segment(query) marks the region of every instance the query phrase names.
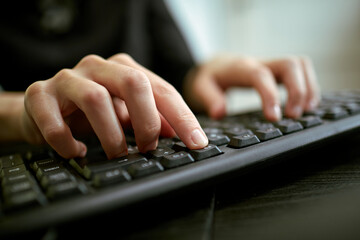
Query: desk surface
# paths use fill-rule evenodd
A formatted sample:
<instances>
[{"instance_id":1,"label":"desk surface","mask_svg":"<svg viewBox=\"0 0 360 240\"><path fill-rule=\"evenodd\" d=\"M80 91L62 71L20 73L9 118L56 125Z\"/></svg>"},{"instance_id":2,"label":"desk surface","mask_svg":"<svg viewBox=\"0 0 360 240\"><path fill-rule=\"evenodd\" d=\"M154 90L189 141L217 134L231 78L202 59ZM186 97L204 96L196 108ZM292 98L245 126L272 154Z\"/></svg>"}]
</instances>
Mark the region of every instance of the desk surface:
<instances>
[{"instance_id":1,"label":"desk surface","mask_svg":"<svg viewBox=\"0 0 360 240\"><path fill-rule=\"evenodd\" d=\"M57 236L64 239L78 234L80 237L109 235L123 239L274 239L360 239L360 230L359 226L360 218L360 136L345 139L307 153L300 154L295 158L289 159L285 162L220 183L216 186L191 191L160 200L152 201L132 208L125 211L113 212L100 218L84 220L78 223L73 223L58 229L48 231L48 236Z\"/></svg>"}]
</instances>

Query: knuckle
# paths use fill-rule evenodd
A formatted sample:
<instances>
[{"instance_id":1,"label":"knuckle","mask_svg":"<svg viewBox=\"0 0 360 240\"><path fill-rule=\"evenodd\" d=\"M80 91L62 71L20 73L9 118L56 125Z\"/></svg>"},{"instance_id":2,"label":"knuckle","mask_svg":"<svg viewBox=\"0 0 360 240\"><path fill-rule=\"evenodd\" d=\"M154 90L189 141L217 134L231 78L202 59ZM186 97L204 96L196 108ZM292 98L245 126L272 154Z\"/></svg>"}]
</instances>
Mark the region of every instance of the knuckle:
<instances>
[{"instance_id":1,"label":"knuckle","mask_svg":"<svg viewBox=\"0 0 360 240\"><path fill-rule=\"evenodd\" d=\"M119 53L115 55L112 58L116 61L124 63L129 63L134 62L133 58L128 54L124 53Z\"/></svg>"},{"instance_id":2,"label":"knuckle","mask_svg":"<svg viewBox=\"0 0 360 240\"><path fill-rule=\"evenodd\" d=\"M161 125L160 120L154 120L144 125L143 136L147 139L153 140L153 139L158 137L160 133L161 129Z\"/></svg>"},{"instance_id":3,"label":"knuckle","mask_svg":"<svg viewBox=\"0 0 360 240\"><path fill-rule=\"evenodd\" d=\"M151 87L150 82L146 74L138 70L131 68L125 73L125 74L122 80L126 86L133 90L138 89L146 89Z\"/></svg>"},{"instance_id":4,"label":"knuckle","mask_svg":"<svg viewBox=\"0 0 360 240\"><path fill-rule=\"evenodd\" d=\"M97 55L93 54L89 55L88 55L81 59L80 63L79 61L79 66L85 66L87 67L97 65L103 62L104 60L104 59Z\"/></svg>"},{"instance_id":5,"label":"knuckle","mask_svg":"<svg viewBox=\"0 0 360 240\"><path fill-rule=\"evenodd\" d=\"M87 90L82 91L82 99L85 105L88 106L96 106L100 103L104 102L105 100L109 99L110 95L106 88L104 86L98 85L97 86L90 88L85 89Z\"/></svg>"},{"instance_id":6,"label":"knuckle","mask_svg":"<svg viewBox=\"0 0 360 240\"><path fill-rule=\"evenodd\" d=\"M52 126L50 127L44 128L43 132L43 136L46 141L47 142L51 145L52 145L59 142L60 139L66 134L65 129L59 126Z\"/></svg>"},{"instance_id":7,"label":"knuckle","mask_svg":"<svg viewBox=\"0 0 360 240\"><path fill-rule=\"evenodd\" d=\"M294 101L301 102L306 96L307 92L305 88L305 87L298 86L291 89L291 96Z\"/></svg>"},{"instance_id":8,"label":"knuckle","mask_svg":"<svg viewBox=\"0 0 360 240\"><path fill-rule=\"evenodd\" d=\"M28 99L32 98L34 96L39 94L44 91L44 81L38 81L33 83L26 89L25 94L25 98Z\"/></svg>"},{"instance_id":9,"label":"knuckle","mask_svg":"<svg viewBox=\"0 0 360 240\"><path fill-rule=\"evenodd\" d=\"M54 76L53 80L54 79L55 81L59 81L66 80L70 79L74 77L74 74L72 69L65 68L61 70Z\"/></svg>"},{"instance_id":10,"label":"knuckle","mask_svg":"<svg viewBox=\"0 0 360 240\"><path fill-rule=\"evenodd\" d=\"M285 71L299 71L297 70L301 67L299 58L297 57L289 57L285 59L284 59L283 63L283 67Z\"/></svg>"},{"instance_id":11,"label":"knuckle","mask_svg":"<svg viewBox=\"0 0 360 240\"><path fill-rule=\"evenodd\" d=\"M174 86L167 82L164 81L159 84L157 84L155 89L153 90L161 97L166 97L173 96L178 93Z\"/></svg>"},{"instance_id":12,"label":"knuckle","mask_svg":"<svg viewBox=\"0 0 360 240\"><path fill-rule=\"evenodd\" d=\"M269 80L269 76L273 75L272 74L271 72L268 68L261 66L257 67L252 69L250 74L255 84L259 85L263 85Z\"/></svg>"}]
</instances>

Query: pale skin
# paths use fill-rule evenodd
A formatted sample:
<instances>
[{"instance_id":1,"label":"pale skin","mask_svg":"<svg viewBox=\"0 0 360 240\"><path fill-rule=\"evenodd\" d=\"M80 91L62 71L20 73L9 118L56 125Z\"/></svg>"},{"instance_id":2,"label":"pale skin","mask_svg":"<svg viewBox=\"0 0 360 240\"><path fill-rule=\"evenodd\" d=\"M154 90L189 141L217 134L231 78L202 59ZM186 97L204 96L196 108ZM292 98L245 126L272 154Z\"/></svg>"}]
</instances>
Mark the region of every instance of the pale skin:
<instances>
[{"instance_id":1,"label":"pale skin","mask_svg":"<svg viewBox=\"0 0 360 240\"><path fill-rule=\"evenodd\" d=\"M137 146L142 153L156 148L159 136L172 137L176 135L191 149L203 148L208 144L208 140L196 118L182 97L173 86L157 75L141 66L126 54L118 54L106 59L93 55L85 56L73 69L62 69L52 78L34 83L23 93L6 92L0 93L0 141L24 140L34 144L47 143L64 158L84 157L88 149L84 143L76 139L77 135L93 131L99 139L109 159L126 155L128 151L123 130L131 126L134 130ZM184 96L191 108L207 112L213 118L225 117L225 92L228 87L237 86L254 87L259 93L262 99L264 115L272 122L281 119L281 114L277 83L283 83L289 92L285 112L288 117L297 118L306 110L310 110L317 106L320 100L319 89L311 61L304 57L293 57L268 61L245 58L222 56L200 65L188 73L185 81Z\"/></svg>"}]
</instances>

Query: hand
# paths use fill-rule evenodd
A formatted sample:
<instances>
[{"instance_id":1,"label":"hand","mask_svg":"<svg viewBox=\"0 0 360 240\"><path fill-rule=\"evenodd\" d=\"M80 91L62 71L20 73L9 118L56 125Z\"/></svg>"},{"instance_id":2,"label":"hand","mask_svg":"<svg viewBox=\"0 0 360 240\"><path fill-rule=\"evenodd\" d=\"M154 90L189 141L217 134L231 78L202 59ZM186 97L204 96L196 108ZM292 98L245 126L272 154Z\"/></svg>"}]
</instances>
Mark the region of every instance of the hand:
<instances>
[{"instance_id":1,"label":"hand","mask_svg":"<svg viewBox=\"0 0 360 240\"><path fill-rule=\"evenodd\" d=\"M171 85L153 73L138 64L129 56L125 54L119 54L107 59L93 55L85 57L72 69L63 69L50 79L33 83L25 93L25 110L23 114L22 128L23 135L30 142L37 143L45 141L63 157L68 158L85 156L87 150L85 144L75 139L72 135L76 132L74 126L94 131L99 139L108 158L118 157L127 154L127 148L123 128L132 125L139 150L145 152L156 148L159 135L172 136L176 133L186 146L193 149L206 147L208 141L197 120L180 95Z\"/></svg>"},{"instance_id":2,"label":"hand","mask_svg":"<svg viewBox=\"0 0 360 240\"><path fill-rule=\"evenodd\" d=\"M238 58L227 56L223 56L214 59L200 66L190 74L185 84L184 94L190 105L196 110L205 110L212 118L220 118L226 115L225 89L235 86L253 87L257 90L261 97L264 115L269 121L278 121L281 117L280 99L277 88L277 83L283 83L287 89L288 97L285 109L285 115L291 118L297 118L301 116L303 112L314 108L319 104L320 98L320 93L312 63L308 57L294 57L268 61L262 61L251 58Z\"/></svg>"}]
</instances>

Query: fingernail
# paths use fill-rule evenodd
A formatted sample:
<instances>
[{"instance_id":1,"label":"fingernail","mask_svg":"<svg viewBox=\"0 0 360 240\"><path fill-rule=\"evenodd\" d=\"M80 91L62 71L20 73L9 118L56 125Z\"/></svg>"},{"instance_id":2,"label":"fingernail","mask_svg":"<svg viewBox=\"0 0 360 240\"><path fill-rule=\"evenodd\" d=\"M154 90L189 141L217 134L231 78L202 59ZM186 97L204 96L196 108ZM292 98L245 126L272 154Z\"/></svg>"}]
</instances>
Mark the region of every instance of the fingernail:
<instances>
[{"instance_id":1,"label":"fingernail","mask_svg":"<svg viewBox=\"0 0 360 240\"><path fill-rule=\"evenodd\" d=\"M277 105L272 106L270 109L270 113L271 117L272 117L277 120L280 120L282 116L281 111L281 110L280 106L276 104Z\"/></svg>"},{"instance_id":2,"label":"fingernail","mask_svg":"<svg viewBox=\"0 0 360 240\"><path fill-rule=\"evenodd\" d=\"M307 106L307 110L313 110L317 107L318 103L319 102L315 99L311 99L308 103Z\"/></svg>"},{"instance_id":3,"label":"fingernail","mask_svg":"<svg viewBox=\"0 0 360 240\"><path fill-rule=\"evenodd\" d=\"M208 140L204 133L198 129L195 129L191 134L191 139L195 147L204 147L208 145Z\"/></svg>"},{"instance_id":4,"label":"fingernail","mask_svg":"<svg viewBox=\"0 0 360 240\"><path fill-rule=\"evenodd\" d=\"M80 153L80 157L82 157L82 158L86 156L87 150L86 146L82 146L82 149Z\"/></svg>"}]
</instances>

